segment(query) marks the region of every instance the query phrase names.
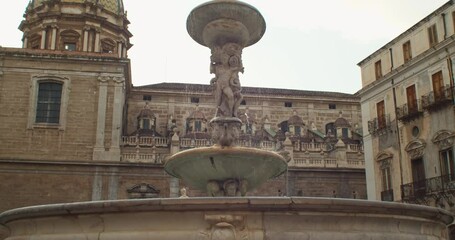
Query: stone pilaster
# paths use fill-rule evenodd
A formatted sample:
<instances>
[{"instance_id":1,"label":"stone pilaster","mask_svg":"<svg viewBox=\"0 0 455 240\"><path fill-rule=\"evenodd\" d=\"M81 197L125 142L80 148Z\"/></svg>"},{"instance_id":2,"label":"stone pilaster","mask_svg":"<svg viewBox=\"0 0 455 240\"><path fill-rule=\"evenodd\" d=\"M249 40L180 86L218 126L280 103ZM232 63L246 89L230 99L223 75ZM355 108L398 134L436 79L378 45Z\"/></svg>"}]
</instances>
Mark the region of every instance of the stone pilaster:
<instances>
[{"instance_id":1,"label":"stone pilaster","mask_svg":"<svg viewBox=\"0 0 455 240\"><path fill-rule=\"evenodd\" d=\"M122 58L123 54L122 55L123 51L123 43L122 42L118 42L118 57L121 58Z\"/></svg>"},{"instance_id":2,"label":"stone pilaster","mask_svg":"<svg viewBox=\"0 0 455 240\"><path fill-rule=\"evenodd\" d=\"M174 177L170 177L169 183L170 191L170 197L179 197L179 193L180 189L179 184L179 179ZM175 154L180 151L180 140L178 135L176 134L178 133L174 133L171 139L171 143L170 154L171 156Z\"/></svg>"},{"instance_id":3,"label":"stone pilaster","mask_svg":"<svg viewBox=\"0 0 455 240\"><path fill-rule=\"evenodd\" d=\"M106 110L107 108L107 91L109 76L101 76L98 78L99 82L99 89L98 108L97 121L96 136L96 140L93 155L93 160L102 160L105 149L104 143L105 133Z\"/></svg>"},{"instance_id":4,"label":"stone pilaster","mask_svg":"<svg viewBox=\"0 0 455 240\"><path fill-rule=\"evenodd\" d=\"M95 37L94 52L100 52L100 29L96 29L95 33Z\"/></svg>"},{"instance_id":5,"label":"stone pilaster","mask_svg":"<svg viewBox=\"0 0 455 240\"><path fill-rule=\"evenodd\" d=\"M40 49L45 49L46 45L46 29L44 26L42 29L41 42Z\"/></svg>"},{"instance_id":6,"label":"stone pilaster","mask_svg":"<svg viewBox=\"0 0 455 240\"><path fill-rule=\"evenodd\" d=\"M90 27L86 26L85 28L84 26L83 32L84 36L83 37L83 51L86 52L88 51L88 43L89 33Z\"/></svg>"},{"instance_id":7,"label":"stone pilaster","mask_svg":"<svg viewBox=\"0 0 455 240\"><path fill-rule=\"evenodd\" d=\"M56 48L57 33L58 27L56 25L52 25L52 30L51 47L50 45L51 50L55 50Z\"/></svg>"},{"instance_id":8,"label":"stone pilaster","mask_svg":"<svg viewBox=\"0 0 455 240\"><path fill-rule=\"evenodd\" d=\"M112 126L111 144L110 149L112 160L120 161L120 141L122 129L122 111L124 104L124 94L123 90L124 88L125 78L123 77L113 77L114 85L114 96Z\"/></svg>"}]
</instances>

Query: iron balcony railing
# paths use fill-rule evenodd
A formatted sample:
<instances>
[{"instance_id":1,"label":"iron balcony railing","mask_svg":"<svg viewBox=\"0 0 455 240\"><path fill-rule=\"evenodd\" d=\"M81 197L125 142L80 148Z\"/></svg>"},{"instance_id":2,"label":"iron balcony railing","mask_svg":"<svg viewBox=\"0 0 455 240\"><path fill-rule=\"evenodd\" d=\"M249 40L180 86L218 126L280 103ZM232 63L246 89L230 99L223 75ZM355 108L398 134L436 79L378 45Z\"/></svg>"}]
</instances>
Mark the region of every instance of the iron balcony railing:
<instances>
[{"instance_id":1,"label":"iron balcony railing","mask_svg":"<svg viewBox=\"0 0 455 240\"><path fill-rule=\"evenodd\" d=\"M453 101L454 97L454 88L449 86L444 86L446 87L442 87L439 91L434 91L430 92L427 94L422 96L422 102L423 108L429 111L436 110L440 108L442 106L449 104Z\"/></svg>"},{"instance_id":2,"label":"iron balcony railing","mask_svg":"<svg viewBox=\"0 0 455 240\"><path fill-rule=\"evenodd\" d=\"M404 202L421 203L427 203L429 198L439 199L440 198L445 198L451 194L455 194L455 174L448 174L450 175L445 175L431 178L410 183L401 185L401 189L402 199Z\"/></svg>"},{"instance_id":3,"label":"iron balcony railing","mask_svg":"<svg viewBox=\"0 0 455 240\"><path fill-rule=\"evenodd\" d=\"M397 119L401 121L409 121L414 119L422 115L423 113L422 107L422 103L420 99L416 99L411 103L407 103L400 106L396 108Z\"/></svg>"},{"instance_id":4,"label":"iron balcony railing","mask_svg":"<svg viewBox=\"0 0 455 240\"><path fill-rule=\"evenodd\" d=\"M384 201L392 201L390 202L394 201L393 193L393 189L387 189L389 190L382 191L381 194L381 200Z\"/></svg>"},{"instance_id":5,"label":"iron balcony railing","mask_svg":"<svg viewBox=\"0 0 455 240\"><path fill-rule=\"evenodd\" d=\"M385 115L379 116L369 121L368 122L368 130L371 134L376 135L382 133L391 128L390 115L386 114Z\"/></svg>"}]
</instances>

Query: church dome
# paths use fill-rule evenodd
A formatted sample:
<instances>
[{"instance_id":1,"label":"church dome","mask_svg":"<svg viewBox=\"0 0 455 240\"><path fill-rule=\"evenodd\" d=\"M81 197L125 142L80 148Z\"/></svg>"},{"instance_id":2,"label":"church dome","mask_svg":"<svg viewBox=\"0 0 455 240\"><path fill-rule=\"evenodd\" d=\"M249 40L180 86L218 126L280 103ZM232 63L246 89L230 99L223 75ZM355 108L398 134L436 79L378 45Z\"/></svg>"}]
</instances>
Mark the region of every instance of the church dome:
<instances>
[{"instance_id":1,"label":"church dome","mask_svg":"<svg viewBox=\"0 0 455 240\"><path fill-rule=\"evenodd\" d=\"M102 5L104 9L113 13L118 14L123 13L124 9L122 0L60 0L60 2L71 3L83 3L88 2L93 3L98 5ZM32 8L35 8L41 6L44 2L48 1L51 2L53 1L47 0L32 0L31 4ZM53 2L57 1L59 0L53 0L55 1Z\"/></svg>"},{"instance_id":2,"label":"church dome","mask_svg":"<svg viewBox=\"0 0 455 240\"><path fill-rule=\"evenodd\" d=\"M24 32L23 39L23 48L52 50L63 51L90 52L108 54L121 58L127 58L127 51L132 45L130 41L131 34L128 29L129 22L126 15L122 0L31 0L24 14L24 19L20 24L19 29Z\"/></svg>"}]
</instances>

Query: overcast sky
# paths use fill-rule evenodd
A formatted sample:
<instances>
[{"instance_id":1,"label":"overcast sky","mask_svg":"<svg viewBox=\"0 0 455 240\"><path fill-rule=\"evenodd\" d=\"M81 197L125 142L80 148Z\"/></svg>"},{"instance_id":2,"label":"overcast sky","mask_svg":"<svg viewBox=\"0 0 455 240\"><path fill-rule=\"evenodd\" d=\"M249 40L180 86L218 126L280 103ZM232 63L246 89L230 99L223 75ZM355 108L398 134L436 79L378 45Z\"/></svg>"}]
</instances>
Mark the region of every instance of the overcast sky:
<instances>
[{"instance_id":1,"label":"overcast sky","mask_svg":"<svg viewBox=\"0 0 455 240\"><path fill-rule=\"evenodd\" d=\"M360 69L356 64L444 4L448 0L328 0L320 1L298 0L250 0L246 2L254 6L263 14L267 24L266 32L261 41L243 50L243 63L246 71L240 78L242 85L263 87L355 93L361 88ZM209 74L209 62L210 50L193 41L186 31L186 19L192 8L206 1L198 0L176 0L172 1L144 0L123 0L131 24L129 28L134 36L130 41L134 44L128 54L132 62L132 79L135 86L166 82L176 82L208 84L213 76ZM22 34L17 28L21 20L28 0L0 0L2 13L0 17L1 30L0 45L6 47L20 47Z\"/></svg>"}]
</instances>

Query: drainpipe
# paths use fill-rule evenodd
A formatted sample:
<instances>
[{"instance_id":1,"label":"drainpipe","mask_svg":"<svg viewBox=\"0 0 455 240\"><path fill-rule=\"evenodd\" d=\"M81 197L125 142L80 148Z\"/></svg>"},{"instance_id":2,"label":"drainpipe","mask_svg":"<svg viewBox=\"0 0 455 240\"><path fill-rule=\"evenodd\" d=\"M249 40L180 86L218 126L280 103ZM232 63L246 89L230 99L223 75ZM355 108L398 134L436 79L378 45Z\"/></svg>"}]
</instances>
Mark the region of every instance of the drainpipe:
<instances>
[{"instance_id":1,"label":"drainpipe","mask_svg":"<svg viewBox=\"0 0 455 240\"><path fill-rule=\"evenodd\" d=\"M392 48L389 48L390 56L391 65L390 72L392 71L394 67L393 56L393 52Z\"/></svg>"},{"instance_id":2,"label":"drainpipe","mask_svg":"<svg viewBox=\"0 0 455 240\"><path fill-rule=\"evenodd\" d=\"M447 56L447 62L448 68L450 79L449 84L450 82L450 91L452 98L453 104L455 104L454 89L454 76L452 64L452 60L451 60L450 56L451 55Z\"/></svg>"},{"instance_id":3,"label":"drainpipe","mask_svg":"<svg viewBox=\"0 0 455 240\"><path fill-rule=\"evenodd\" d=\"M400 191L401 195L400 198L402 198L402 191L401 187L403 184L403 168L402 157L401 142L400 138L401 139L399 130L398 125L398 120L396 119L397 113L397 107L396 94L396 90L394 86L394 81L392 78L393 101L394 103L395 115L396 129L397 141L398 139L397 144L399 156L397 157L399 157L400 175Z\"/></svg>"},{"instance_id":4,"label":"drainpipe","mask_svg":"<svg viewBox=\"0 0 455 240\"><path fill-rule=\"evenodd\" d=\"M444 38L445 40L447 37L447 29L445 15L447 14L443 13L441 14L443 22Z\"/></svg>"}]
</instances>

